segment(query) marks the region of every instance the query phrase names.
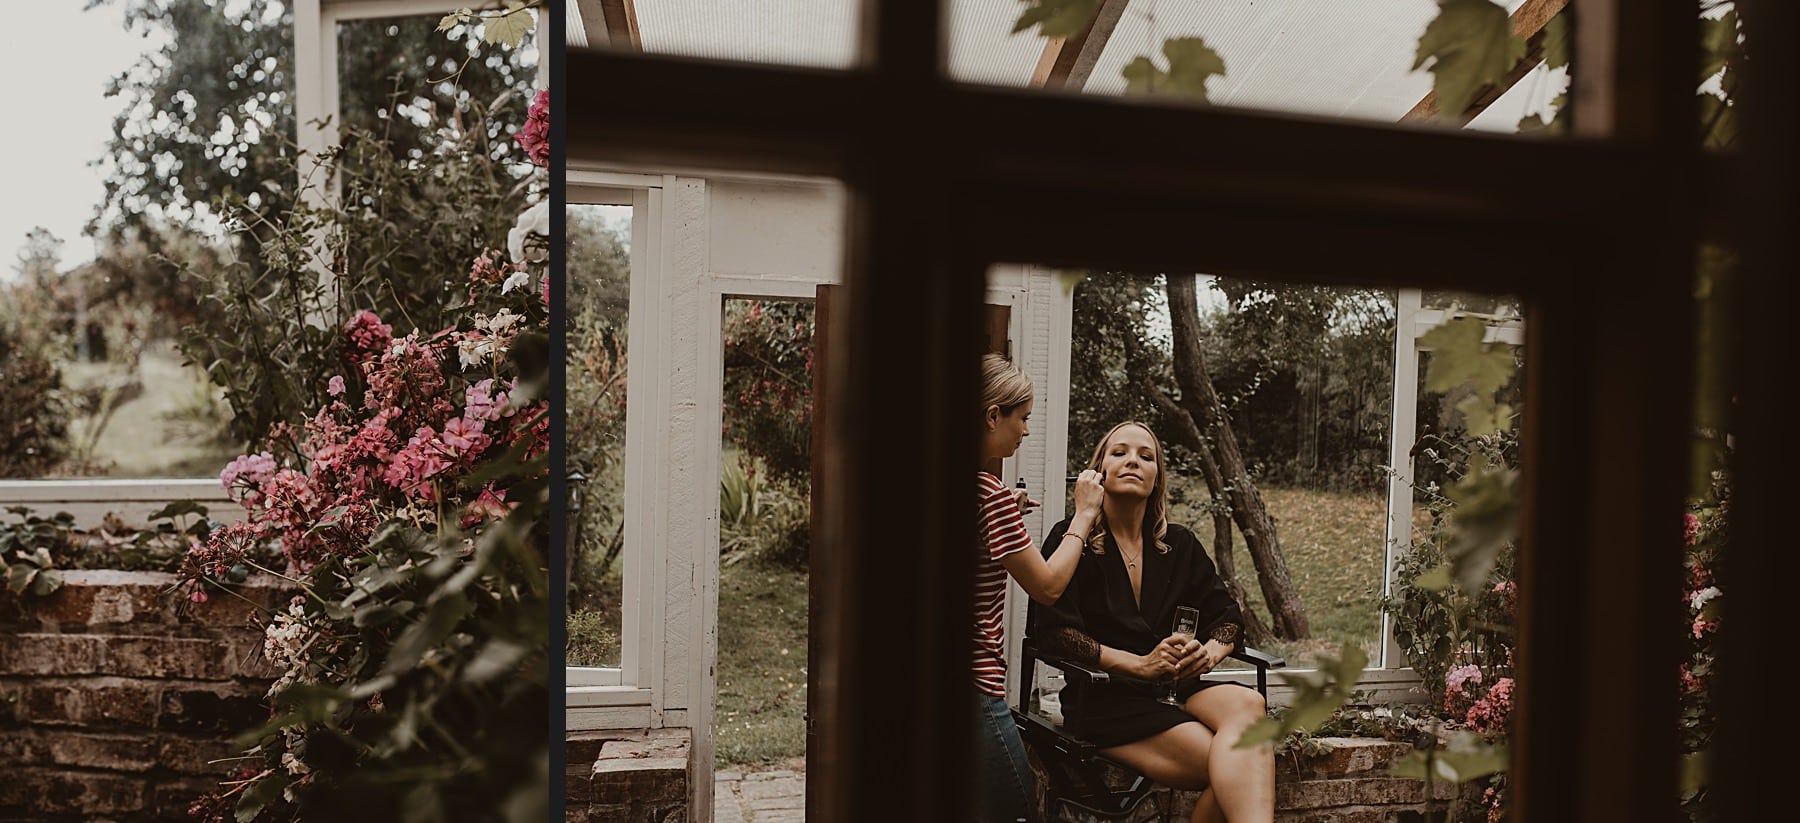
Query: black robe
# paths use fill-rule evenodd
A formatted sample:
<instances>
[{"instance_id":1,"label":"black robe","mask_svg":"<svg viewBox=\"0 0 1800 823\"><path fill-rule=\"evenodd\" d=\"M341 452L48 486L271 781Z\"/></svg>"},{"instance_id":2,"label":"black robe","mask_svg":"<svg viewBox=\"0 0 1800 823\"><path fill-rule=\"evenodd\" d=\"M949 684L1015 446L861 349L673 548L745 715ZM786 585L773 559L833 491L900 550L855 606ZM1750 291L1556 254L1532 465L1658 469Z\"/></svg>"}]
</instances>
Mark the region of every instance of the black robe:
<instances>
[{"instance_id":1,"label":"black robe","mask_svg":"<svg viewBox=\"0 0 1800 823\"><path fill-rule=\"evenodd\" d=\"M1057 627L1073 628L1106 646L1142 656L1171 634L1175 608L1190 605L1201 612L1196 638L1203 642L1227 624L1239 628L1232 636L1241 636L1242 615L1199 540L1188 529L1171 523L1164 538L1170 551L1160 552L1146 533L1143 560L1141 609L1134 598L1123 557L1108 536L1104 555L1084 547L1071 583L1054 606L1033 605L1032 634L1042 639ZM1167 684L1114 679L1111 683L1084 688L1073 680L1064 688L1061 700L1066 724L1072 732L1101 747L1117 746L1150 737L1184 722L1197 722L1181 708L1157 702L1167 691ZM1178 683L1177 699L1183 701L1199 690L1232 682L1189 678ZM1046 557L1056 549L1070 522L1065 519L1051 529L1043 546Z\"/></svg>"}]
</instances>

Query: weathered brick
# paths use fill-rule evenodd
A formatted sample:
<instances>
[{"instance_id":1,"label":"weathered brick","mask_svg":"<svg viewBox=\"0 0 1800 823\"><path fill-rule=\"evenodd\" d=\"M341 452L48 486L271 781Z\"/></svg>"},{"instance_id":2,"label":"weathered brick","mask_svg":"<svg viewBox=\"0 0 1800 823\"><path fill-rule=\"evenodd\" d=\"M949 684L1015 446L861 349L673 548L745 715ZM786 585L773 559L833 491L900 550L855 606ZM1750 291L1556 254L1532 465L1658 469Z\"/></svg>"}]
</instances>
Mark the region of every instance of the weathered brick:
<instances>
[{"instance_id":1,"label":"weathered brick","mask_svg":"<svg viewBox=\"0 0 1800 823\"><path fill-rule=\"evenodd\" d=\"M130 636L108 637L108 674L130 674L147 677L210 680L228 679L237 674L238 670L231 648L215 639Z\"/></svg>"},{"instance_id":2,"label":"weathered brick","mask_svg":"<svg viewBox=\"0 0 1800 823\"><path fill-rule=\"evenodd\" d=\"M163 735L158 738L156 759L159 765L167 769L185 774L206 776L220 774L227 769L228 764L216 764L212 762L240 756L244 751L233 741L225 737L195 738Z\"/></svg>"},{"instance_id":3,"label":"weathered brick","mask_svg":"<svg viewBox=\"0 0 1800 823\"><path fill-rule=\"evenodd\" d=\"M95 570L75 570L64 573L64 585L49 595L33 599L26 607L29 614L41 623L50 626L99 626L138 623L167 623L173 613L165 593L174 580L173 575L154 573Z\"/></svg>"},{"instance_id":4,"label":"weathered brick","mask_svg":"<svg viewBox=\"0 0 1800 823\"><path fill-rule=\"evenodd\" d=\"M269 712L260 694L252 695L225 690L212 690L181 688L168 688L162 694L157 727L169 730L234 734L255 728L268 719Z\"/></svg>"},{"instance_id":5,"label":"weathered brick","mask_svg":"<svg viewBox=\"0 0 1800 823\"><path fill-rule=\"evenodd\" d=\"M21 701L21 711L26 721L34 725L75 725L93 727L155 727L159 688L157 684L123 678L96 678L77 680L60 680L35 683L24 688Z\"/></svg>"},{"instance_id":6,"label":"weathered brick","mask_svg":"<svg viewBox=\"0 0 1800 823\"><path fill-rule=\"evenodd\" d=\"M1276 806L1283 809L1316 809L1347 805L1353 801L1355 780L1311 780L1288 783L1278 783L1276 787Z\"/></svg>"},{"instance_id":7,"label":"weathered brick","mask_svg":"<svg viewBox=\"0 0 1800 823\"><path fill-rule=\"evenodd\" d=\"M1365 778L1359 780L1351 781L1354 786L1353 802L1362 805L1391 804L1408 804L1424 802L1424 785L1422 781L1408 778Z\"/></svg>"},{"instance_id":8,"label":"weathered brick","mask_svg":"<svg viewBox=\"0 0 1800 823\"><path fill-rule=\"evenodd\" d=\"M156 765L156 745L150 738L61 732L45 736L43 748L47 752L49 763L54 765L132 773L146 772Z\"/></svg>"},{"instance_id":9,"label":"weathered brick","mask_svg":"<svg viewBox=\"0 0 1800 823\"><path fill-rule=\"evenodd\" d=\"M688 791L685 761L678 766L657 760L649 769L640 764L610 763L601 761L596 763L592 781L592 802L603 804L614 804L632 801L678 800L686 797Z\"/></svg>"},{"instance_id":10,"label":"weathered brick","mask_svg":"<svg viewBox=\"0 0 1800 823\"><path fill-rule=\"evenodd\" d=\"M69 815L91 820L107 815L127 814L145 809L149 795L147 782L139 778L91 772L67 772L44 769L25 769L8 775L8 780L0 782L0 808L11 806L22 807L31 816Z\"/></svg>"},{"instance_id":11,"label":"weathered brick","mask_svg":"<svg viewBox=\"0 0 1800 823\"><path fill-rule=\"evenodd\" d=\"M20 633L0 636L0 671L11 675L44 676L99 673L104 671L103 665L106 658L105 639L91 636L36 633Z\"/></svg>"},{"instance_id":12,"label":"weathered brick","mask_svg":"<svg viewBox=\"0 0 1800 823\"><path fill-rule=\"evenodd\" d=\"M189 819L186 812L195 800L204 794L224 790L219 778L191 777L187 778L162 778L154 781L152 804L150 810L158 820L176 821Z\"/></svg>"}]
</instances>

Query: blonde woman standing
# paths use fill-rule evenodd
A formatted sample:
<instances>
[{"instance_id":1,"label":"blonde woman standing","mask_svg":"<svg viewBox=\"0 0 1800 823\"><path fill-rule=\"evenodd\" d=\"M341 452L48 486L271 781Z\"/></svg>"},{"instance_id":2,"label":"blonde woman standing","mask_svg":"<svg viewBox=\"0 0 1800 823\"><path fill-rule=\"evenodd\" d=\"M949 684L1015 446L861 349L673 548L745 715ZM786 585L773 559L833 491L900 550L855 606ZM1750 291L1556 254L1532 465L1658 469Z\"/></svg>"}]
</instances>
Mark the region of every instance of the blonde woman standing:
<instances>
[{"instance_id":1,"label":"blonde woman standing","mask_svg":"<svg viewBox=\"0 0 1800 823\"><path fill-rule=\"evenodd\" d=\"M1009 490L997 476L977 470L979 535L975 587L974 656L973 670L978 712L978 747L980 819L988 823L1007 823L1030 818L1031 774L1005 695L1006 668L1003 623L1006 583L1010 575L1037 603L1054 604L1068 585L1079 562L1081 540L1065 539L1040 554L1023 525L1023 509L1037 505L1021 491ZM982 462L1013 456L1029 431L1028 421L1035 400L1032 380L1007 359L990 353L982 359ZM1089 470L1078 476L1075 489L1075 511L1063 533L1066 538L1082 538L1099 514L1103 493L1101 473Z\"/></svg>"}]
</instances>

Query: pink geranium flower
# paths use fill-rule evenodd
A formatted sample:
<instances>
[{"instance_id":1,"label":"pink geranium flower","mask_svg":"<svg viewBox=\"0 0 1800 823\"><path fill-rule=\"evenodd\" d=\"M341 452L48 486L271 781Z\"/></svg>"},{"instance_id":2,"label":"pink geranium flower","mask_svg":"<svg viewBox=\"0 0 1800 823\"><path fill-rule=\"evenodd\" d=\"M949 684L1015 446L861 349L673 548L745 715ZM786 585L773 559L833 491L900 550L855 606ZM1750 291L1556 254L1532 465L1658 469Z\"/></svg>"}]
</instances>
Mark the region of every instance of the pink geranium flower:
<instances>
[{"instance_id":1,"label":"pink geranium flower","mask_svg":"<svg viewBox=\"0 0 1800 823\"><path fill-rule=\"evenodd\" d=\"M529 107L526 124L513 138L524 149L533 163L539 166L548 166L550 152L549 133L550 120L549 109L550 100L548 90L539 90Z\"/></svg>"}]
</instances>

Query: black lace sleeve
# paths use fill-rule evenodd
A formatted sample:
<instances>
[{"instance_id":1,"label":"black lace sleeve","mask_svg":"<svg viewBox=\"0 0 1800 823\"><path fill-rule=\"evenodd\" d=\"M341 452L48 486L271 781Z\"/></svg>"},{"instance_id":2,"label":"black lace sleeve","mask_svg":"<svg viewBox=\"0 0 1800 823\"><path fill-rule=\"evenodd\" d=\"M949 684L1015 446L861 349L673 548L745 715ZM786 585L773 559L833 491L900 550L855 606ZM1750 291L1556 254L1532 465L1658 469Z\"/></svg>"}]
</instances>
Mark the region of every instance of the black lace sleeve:
<instances>
[{"instance_id":1,"label":"black lace sleeve","mask_svg":"<svg viewBox=\"0 0 1800 823\"><path fill-rule=\"evenodd\" d=\"M1216 640L1228 646L1235 648L1239 645L1242 632L1239 624L1227 622L1217 626L1210 632L1210 639Z\"/></svg>"},{"instance_id":2,"label":"black lace sleeve","mask_svg":"<svg viewBox=\"0 0 1800 823\"><path fill-rule=\"evenodd\" d=\"M1095 639L1078 629L1071 626L1056 626L1045 630L1039 641L1044 650L1070 659L1094 669L1099 668L1100 645Z\"/></svg>"}]
</instances>

